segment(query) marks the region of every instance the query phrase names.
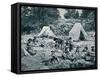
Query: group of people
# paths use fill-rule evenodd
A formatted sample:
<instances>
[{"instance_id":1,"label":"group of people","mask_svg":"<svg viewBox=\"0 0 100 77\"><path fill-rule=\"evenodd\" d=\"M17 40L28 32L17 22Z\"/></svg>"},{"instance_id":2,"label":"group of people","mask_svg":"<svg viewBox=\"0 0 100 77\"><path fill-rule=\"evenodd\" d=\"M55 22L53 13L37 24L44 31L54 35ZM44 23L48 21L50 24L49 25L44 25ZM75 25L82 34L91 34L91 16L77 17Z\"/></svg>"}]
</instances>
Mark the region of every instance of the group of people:
<instances>
[{"instance_id":1,"label":"group of people","mask_svg":"<svg viewBox=\"0 0 100 77\"><path fill-rule=\"evenodd\" d=\"M45 61L44 59L43 62L43 63L48 64L46 65L51 64L59 63L61 59L62 60L67 60L67 59L73 62L73 61L81 59L83 59L87 61L94 62L95 60L95 47L93 46L91 46L91 50L89 50L88 46L86 46L81 50L80 51L81 47L79 46L76 47L73 43L73 41L71 37L69 37L66 41L58 38L54 38L55 44L55 50L52 50L51 53L51 58L50 59ZM36 43L36 38L32 38L34 39L28 39L28 41L26 47L27 52L31 54L29 55L34 55L37 53L31 48L33 47L33 43L36 44L37 42ZM63 53L59 56L58 56L55 54L59 51L57 50L61 50ZM43 47L42 44L41 47Z\"/></svg>"},{"instance_id":2,"label":"group of people","mask_svg":"<svg viewBox=\"0 0 100 77\"><path fill-rule=\"evenodd\" d=\"M75 47L73 44L72 38L70 37L65 43L65 45L63 49L61 51L64 53L60 55L62 56L58 56L55 54L59 51L57 51L58 49L51 51L51 58L49 60L52 65L52 63L56 64L54 63L59 63L59 59L63 60L67 60L67 59L71 61L76 61L80 59L85 59L83 60L88 61L94 63L95 61L95 47L93 46L92 45L90 51L88 47L89 46L84 46L86 47L82 48L79 46ZM81 49L81 50L80 51L80 49Z\"/></svg>"}]
</instances>

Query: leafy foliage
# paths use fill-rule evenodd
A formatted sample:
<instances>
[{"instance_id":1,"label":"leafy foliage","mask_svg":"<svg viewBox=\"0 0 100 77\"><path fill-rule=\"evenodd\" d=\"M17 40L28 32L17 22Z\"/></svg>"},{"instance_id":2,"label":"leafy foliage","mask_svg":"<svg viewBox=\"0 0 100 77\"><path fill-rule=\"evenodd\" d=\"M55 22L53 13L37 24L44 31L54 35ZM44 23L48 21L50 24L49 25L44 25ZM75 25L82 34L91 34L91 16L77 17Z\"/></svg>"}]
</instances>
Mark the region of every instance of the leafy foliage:
<instances>
[{"instance_id":1,"label":"leafy foliage","mask_svg":"<svg viewBox=\"0 0 100 77\"><path fill-rule=\"evenodd\" d=\"M82 8L82 12L80 16L80 14L78 10L79 9L64 9L66 10L66 14L65 12L64 16L66 20L64 20L60 19L59 10L58 12L57 8L53 8L39 7L32 7L22 6L21 9L21 26L22 24L21 29L22 33L29 33L33 32L36 33L40 32L43 26L47 26L52 25L51 28L55 30L53 31L57 34L61 33L59 34L63 35L67 34L72 26L73 25L68 25L66 21L67 20L69 19L73 20L73 19L77 20L77 19L82 21L82 24L83 26L86 31L94 31L95 29L95 11L93 10L83 10ZM73 24L71 21L70 24ZM61 20L60 22L58 21Z\"/></svg>"},{"instance_id":2,"label":"leafy foliage","mask_svg":"<svg viewBox=\"0 0 100 77\"><path fill-rule=\"evenodd\" d=\"M59 16L58 11L56 8L47 8L43 7L45 8L41 7L25 7L25 6L21 8L21 16L22 24L21 22L22 27L22 32L28 31L29 33L29 29L25 30L27 29L23 29L24 28L28 27L27 26L33 29L37 29L38 30L45 25L53 24L51 23L56 20L57 20Z\"/></svg>"},{"instance_id":3,"label":"leafy foliage","mask_svg":"<svg viewBox=\"0 0 100 77\"><path fill-rule=\"evenodd\" d=\"M84 26L85 30L88 31L94 31L95 29L95 11L93 10L83 10L83 12L81 16L81 19L86 22L82 22L85 23Z\"/></svg>"},{"instance_id":4,"label":"leafy foliage","mask_svg":"<svg viewBox=\"0 0 100 77\"><path fill-rule=\"evenodd\" d=\"M64 15L66 19L71 18L76 18L74 19L79 18L79 12L74 9L67 9L67 13L64 14L66 15Z\"/></svg>"}]
</instances>

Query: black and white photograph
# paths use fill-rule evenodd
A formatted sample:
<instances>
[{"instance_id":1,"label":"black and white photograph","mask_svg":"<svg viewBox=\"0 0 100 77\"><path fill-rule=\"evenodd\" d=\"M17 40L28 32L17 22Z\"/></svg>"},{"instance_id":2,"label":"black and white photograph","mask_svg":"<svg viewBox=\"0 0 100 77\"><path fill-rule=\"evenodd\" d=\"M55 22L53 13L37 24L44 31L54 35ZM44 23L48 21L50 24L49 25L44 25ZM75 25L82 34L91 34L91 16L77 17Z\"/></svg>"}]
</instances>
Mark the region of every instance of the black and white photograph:
<instances>
[{"instance_id":1,"label":"black and white photograph","mask_svg":"<svg viewBox=\"0 0 100 77\"><path fill-rule=\"evenodd\" d=\"M62 69L68 69L87 68L95 68L96 66L96 42L95 44L96 38L95 40L96 34L96 11L95 9L77 8L72 8L52 7L31 6L21 6L20 11L21 9L21 71L39 70L43 70Z\"/></svg>"}]
</instances>

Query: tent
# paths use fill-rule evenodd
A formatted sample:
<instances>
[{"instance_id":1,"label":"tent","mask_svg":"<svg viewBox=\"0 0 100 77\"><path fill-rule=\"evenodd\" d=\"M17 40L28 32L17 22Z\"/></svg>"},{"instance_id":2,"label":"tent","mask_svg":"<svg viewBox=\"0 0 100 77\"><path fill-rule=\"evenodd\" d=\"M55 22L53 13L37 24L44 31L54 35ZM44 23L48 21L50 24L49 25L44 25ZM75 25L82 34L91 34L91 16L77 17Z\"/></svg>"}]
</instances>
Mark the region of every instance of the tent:
<instances>
[{"instance_id":1,"label":"tent","mask_svg":"<svg viewBox=\"0 0 100 77\"><path fill-rule=\"evenodd\" d=\"M55 37L55 35L52 30L51 30L49 26L44 26L41 31L38 35L38 36L42 36L51 37Z\"/></svg>"},{"instance_id":2,"label":"tent","mask_svg":"<svg viewBox=\"0 0 100 77\"><path fill-rule=\"evenodd\" d=\"M70 31L69 33L69 37L72 37L73 40L86 40L88 35L87 34L83 28L84 27L80 24L82 23L75 23L73 27Z\"/></svg>"}]
</instances>

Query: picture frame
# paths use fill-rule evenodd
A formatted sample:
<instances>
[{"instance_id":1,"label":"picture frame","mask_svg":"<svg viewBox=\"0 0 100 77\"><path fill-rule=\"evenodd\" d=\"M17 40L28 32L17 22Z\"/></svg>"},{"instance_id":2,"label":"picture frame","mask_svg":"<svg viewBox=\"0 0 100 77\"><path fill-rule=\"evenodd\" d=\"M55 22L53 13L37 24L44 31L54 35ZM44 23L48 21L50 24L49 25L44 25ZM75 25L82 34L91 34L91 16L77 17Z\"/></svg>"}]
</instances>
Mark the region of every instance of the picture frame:
<instances>
[{"instance_id":1,"label":"picture frame","mask_svg":"<svg viewBox=\"0 0 100 77\"><path fill-rule=\"evenodd\" d=\"M23 3L16 3L11 5L11 72L18 74L36 73L49 72L55 72L68 71L87 70L97 69L98 64L97 61L97 46L97 32L98 34L97 28L98 30L97 23L97 15L98 11L97 7L74 6L61 5L43 4ZM61 52L57 55L61 55L61 56L54 57L56 56L51 56L49 55L53 54L59 51ZM84 41L86 33L93 39L88 38L90 39ZM77 57L75 54L75 53L78 49L79 52L81 55L77 54L81 57ZM48 41L46 40L50 40L50 42L52 38L54 42L55 43L47 43ZM76 51L72 53L71 52L71 46L69 45L72 45L74 50ZM93 50L93 53L92 53L87 54L87 50ZM72 38L74 44L68 43ZM71 26L73 27L73 31L71 27L70 32L67 32ZM67 53L67 59L64 55L64 53ZM70 35L70 34L75 33L73 38L73 35ZM86 53L85 56L81 56L85 53L86 51ZM72 54L69 59L68 55ZM85 30L89 31L91 32L85 32L85 31ZM65 43L66 41L67 40L68 45ZM80 46L80 41L83 44L81 45ZM78 34L78 28L79 30L79 37ZM90 48L87 46L92 45ZM82 22L84 25L86 26L82 26ZM76 39L79 39L79 38L81 39L76 41ZM43 56L47 56L45 59ZM68 39L67 37L67 33L68 33ZM62 43L61 41L63 41L63 44L60 44ZM69 28L66 28L66 26L69 27ZM83 35L81 38L80 35ZM59 43L58 39L61 42ZM30 49L33 47L33 50ZM65 11L67 11L66 13L65 15ZM72 36L70 38L69 35ZM76 56L75 58L72 56ZM84 53L83 50L84 51L85 48L85 51ZM81 50L83 53L80 53L81 52ZM38 33L38 35L35 34ZM36 40L34 39L37 39L37 42ZM87 44L88 42L89 44L89 45ZM54 45L54 46L51 45L55 44ZM67 50L68 52L68 53L66 52ZM50 58L48 58L49 56L50 56ZM83 13L83 18L82 16ZM49 27L47 26L50 25ZM32 40L32 45L31 43ZM47 59L49 60L44 60ZM65 36L66 34L66 38ZM85 44L86 42L86 46Z\"/></svg>"}]
</instances>

